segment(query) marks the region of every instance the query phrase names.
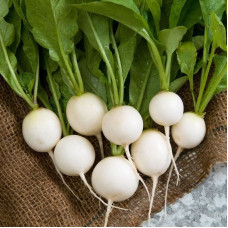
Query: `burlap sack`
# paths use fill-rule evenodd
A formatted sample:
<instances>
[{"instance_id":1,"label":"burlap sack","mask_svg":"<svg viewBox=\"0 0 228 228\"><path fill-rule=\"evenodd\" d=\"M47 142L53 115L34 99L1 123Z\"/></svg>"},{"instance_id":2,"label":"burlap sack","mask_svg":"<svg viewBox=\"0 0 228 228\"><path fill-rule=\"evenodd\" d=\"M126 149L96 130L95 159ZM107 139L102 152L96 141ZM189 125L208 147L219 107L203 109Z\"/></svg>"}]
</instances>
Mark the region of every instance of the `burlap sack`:
<instances>
[{"instance_id":1,"label":"burlap sack","mask_svg":"<svg viewBox=\"0 0 228 228\"><path fill-rule=\"evenodd\" d=\"M52 163L47 153L38 153L31 150L25 143L22 136L21 129L22 120L29 110L26 104L14 94L2 79L0 79L0 226L103 226L105 212L106 208L97 201L83 184L79 177L66 177L67 182L75 191L82 201L80 202L74 198L70 192L65 188L56 172ZM207 134L205 140L199 147L192 150L185 151L178 160L177 165L182 176L180 186L175 185L176 176L174 174L171 180L168 201L174 202L185 194L189 192L207 177L212 166L219 162L226 162L226 93L225 92L215 97L208 107L205 119L207 126ZM111 212L109 223L110 226L138 226L141 222L147 218L148 206L148 200L144 189L141 184L134 196L130 199L117 205L122 207L129 208L128 212L115 209ZM159 182L154 204L153 212L158 212L163 207L164 201L164 190L167 177L167 173L159 178ZM190 94L184 88L181 93L185 104L185 111L192 110ZM95 138L90 138L96 150L99 156L98 144ZM146 183L151 190L152 184L149 178L145 177ZM106 155L109 150L109 145L106 141L105 146ZM91 172L85 176L90 180Z\"/></svg>"}]
</instances>

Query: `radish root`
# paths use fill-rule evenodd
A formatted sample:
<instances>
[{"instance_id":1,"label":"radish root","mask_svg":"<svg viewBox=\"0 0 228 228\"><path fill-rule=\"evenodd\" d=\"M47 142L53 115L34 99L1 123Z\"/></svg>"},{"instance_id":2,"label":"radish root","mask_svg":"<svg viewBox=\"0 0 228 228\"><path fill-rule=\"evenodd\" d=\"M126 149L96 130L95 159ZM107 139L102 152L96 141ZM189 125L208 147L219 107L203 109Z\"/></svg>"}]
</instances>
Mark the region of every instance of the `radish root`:
<instances>
[{"instance_id":1,"label":"radish root","mask_svg":"<svg viewBox=\"0 0 228 228\"><path fill-rule=\"evenodd\" d=\"M145 183L141 176L139 174L134 163L133 162L132 158L130 154L129 147L129 145L128 145L124 147L125 151L127 157L129 162L130 162L130 164L132 167L135 173L138 178L142 183L144 187L146 190L148 196L149 202L150 200L150 194L148 188Z\"/></svg>"},{"instance_id":2,"label":"radish root","mask_svg":"<svg viewBox=\"0 0 228 228\"><path fill-rule=\"evenodd\" d=\"M68 189L77 199L78 200L82 202L80 199L74 192L67 183L66 183L62 174L59 170L56 164L54 157L54 153L52 150L48 152L48 153L52 160L55 168L61 179L63 183Z\"/></svg>"},{"instance_id":3,"label":"radish root","mask_svg":"<svg viewBox=\"0 0 228 228\"><path fill-rule=\"evenodd\" d=\"M165 130L165 134L168 145L168 147L171 157L173 165L174 165L175 171L177 175L177 182L179 182L180 175L178 170L176 164L172 151L172 149L170 141L170 128L169 126L165 126L164 128Z\"/></svg>"},{"instance_id":4,"label":"radish root","mask_svg":"<svg viewBox=\"0 0 228 228\"><path fill-rule=\"evenodd\" d=\"M149 209L148 216L148 228L150 225L150 221L151 213L153 205L154 198L157 185L158 181L158 177L157 176L153 176L155 177L152 177L153 183L152 192L151 196Z\"/></svg>"},{"instance_id":5,"label":"radish root","mask_svg":"<svg viewBox=\"0 0 228 228\"><path fill-rule=\"evenodd\" d=\"M96 135L96 137L98 141L100 149L101 157L102 160L104 157L104 153L103 142L101 133L100 133Z\"/></svg>"},{"instance_id":6,"label":"radish root","mask_svg":"<svg viewBox=\"0 0 228 228\"><path fill-rule=\"evenodd\" d=\"M80 176L82 180L86 186L89 190L92 195L96 198L103 204L108 207L108 204L101 199L93 190L92 188L87 181L85 177L84 173L80 173ZM123 208L115 206L111 206L114 208L122 210L126 210L127 211L128 209Z\"/></svg>"},{"instance_id":7,"label":"radish root","mask_svg":"<svg viewBox=\"0 0 228 228\"><path fill-rule=\"evenodd\" d=\"M108 204L106 213L104 227L107 227L108 221L112 206L112 201L110 200L108 200Z\"/></svg>"},{"instance_id":8,"label":"radish root","mask_svg":"<svg viewBox=\"0 0 228 228\"><path fill-rule=\"evenodd\" d=\"M165 202L164 211L165 217L166 219L167 211L167 202L168 192L169 184L171 177L172 172L174 167L173 163L170 168L169 174L166 187L165 198ZM179 147L178 148L174 158L175 160L175 162L178 158L180 154L183 150L183 148ZM177 180L177 184L178 186L178 182Z\"/></svg>"}]
</instances>

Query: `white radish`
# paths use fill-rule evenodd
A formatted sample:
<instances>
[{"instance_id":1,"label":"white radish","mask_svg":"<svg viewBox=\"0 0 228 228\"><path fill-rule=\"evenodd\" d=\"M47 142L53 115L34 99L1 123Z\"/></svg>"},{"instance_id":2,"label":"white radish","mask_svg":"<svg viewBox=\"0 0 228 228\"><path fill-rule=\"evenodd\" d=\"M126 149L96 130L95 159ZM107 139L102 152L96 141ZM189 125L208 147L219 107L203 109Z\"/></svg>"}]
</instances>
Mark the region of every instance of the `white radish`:
<instances>
[{"instance_id":1,"label":"white radish","mask_svg":"<svg viewBox=\"0 0 228 228\"><path fill-rule=\"evenodd\" d=\"M34 150L38 152L47 152L53 149L54 147L60 139L62 134L61 124L56 114L50 110L49 110L45 108L39 108L37 109L32 111L27 114L23 121L22 128L23 136L27 144Z\"/></svg>"},{"instance_id":2,"label":"white radish","mask_svg":"<svg viewBox=\"0 0 228 228\"><path fill-rule=\"evenodd\" d=\"M132 144L132 155L136 166L139 171L148 176L152 178L153 184L148 215L148 227L150 223L150 218L153 205L154 198L158 180L159 176L166 172L171 162L171 157L169 151L168 146L165 135L158 131L153 129L149 129L144 131L140 137L136 142Z\"/></svg>"},{"instance_id":3,"label":"white radish","mask_svg":"<svg viewBox=\"0 0 228 228\"><path fill-rule=\"evenodd\" d=\"M193 112L185 112L179 122L172 127L171 132L173 138L175 142L178 146L178 148L174 158L175 160L176 161L181 153L184 149L191 149L197 146L201 143L205 136L206 132L206 125L204 120L203 117ZM173 169L173 164L170 168L169 174L166 187L165 200L165 216L166 216L168 191L168 188L171 176Z\"/></svg>"},{"instance_id":4,"label":"white radish","mask_svg":"<svg viewBox=\"0 0 228 228\"><path fill-rule=\"evenodd\" d=\"M206 132L206 125L203 117L192 112L187 112L185 113L184 113L180 121L172 127L171 133L174 140L177 145L182 148L189 149L193 148L197 146L201 143L205 136Z\"/></svg>"},{"instance_id":5,"label":"white radish","mask_svg":"<svg viewBox=\"0 0 228 228\"><path fill-rule=\"evenodd\" d=\"M89 136L96 136L100 145L101 155L102 159L104 156L103 147L101 133L102 120L107 110L106 104L104 102L101 98L94 94L90 93L87 92L79 96L72 96L67 105L66 112L67 118L70 125L75 131L82 135Z\"/></svg>"},{"instance_id":6,"label":"white radish","mask_svg":"<svg viewBox=\"0 0 228 228\"><path fill-rule=\"evenodd\" d=\"M113 143L117 145L121 145L125 150L126 155L135 173L139 179L143 184L149 196L149 193L147 187L145 183L138 173L136 168L132 160L129 149L129 145L137 140L140 136L143 130L143 121L141 116L137 110L131 106L125 105L123 106L118 106L113 108L105 114L105 115L102 122L102 130L106 138Z\"/></svg>"},{"instance_id":7,"label":"white radish","mask_svg":"<svg viewBox=\"0 0 228 228\"><path fill-rule=\"evenodd\" d=\"M121 156L115 156L117 157L111 156L113 157L108 157L100 161L96 166L93 171L92 176L92 185L94 189L98 194L107 199L108 203L104 226L107 226L109 216L113 202L118 202L123 201L129 198L136 192L138 185L139 181L134 172L128 160Z\"/></svg>"},{"instance_id":8,"label":"white radish","mask_svg":"<svg viewBox=\"0 0 228 228\"><path fill-rule=\"evenodd\" d=\"M54 153L54 160L57 167L60 172L66 175L71 176L80 176L80 177L89 190L93 196L99 200L105 205L107 206L107 203L106 203L99 197L96 194L92 189L85 177L85 173L87 173L92 167L94 163L95 159L95 151L92 144L85 138L81 136L77 135L71 135L63 138L58 142L55 148ZM121 209L123 208L118 208Z\"/></svg>"},{"instance_id":9,"label":"white radish","mask_svg":"<svg viewBox=\"0 0 228 228\"><path fill-rule=\"evenodd\" d=\"M52 111L45 108L39 108L37 109L32 111L27 114L23 121L22 128L22 130L23 136L27 144L34 150L38 152L48 152L55 166L57 172L60 176L61 179L63 183L71 192L77 199L79 199L65 181L62 175L57 168L55 163L53 159L53 151L52 151L55 146L60 139L62 134L62 130L60 121L56 114Z\"/></svg>"},{"instance_id":10,"label":"white radish","mask_svg":"<svg viewBox=\"0 0 228 228\"><path fill-rule=\"evenodd\" d=\"M177 175L177 179L179 182L179 173L177 168L175 162L172 152L172 148L170 142L170 136L169 130L170 132L170 126L171 126L177 123L181 118L183 114L184 108L183 102L182 101L180 97L175 93L166 91L162 91L153 97L150 102L149 106L149 110L151 118L158 124L164 126L166 138L169 146L169 150L172 157L172 159Z\"/></svg>"}]
</instances>

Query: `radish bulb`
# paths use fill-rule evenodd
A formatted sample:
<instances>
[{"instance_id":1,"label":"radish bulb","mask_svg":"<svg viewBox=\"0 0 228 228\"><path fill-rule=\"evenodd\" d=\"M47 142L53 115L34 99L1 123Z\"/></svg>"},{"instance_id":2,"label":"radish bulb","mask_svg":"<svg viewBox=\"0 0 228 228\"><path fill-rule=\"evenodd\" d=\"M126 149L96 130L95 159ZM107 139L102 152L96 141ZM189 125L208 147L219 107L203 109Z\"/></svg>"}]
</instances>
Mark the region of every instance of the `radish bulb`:
<instances>
[{"instance_id":1,"label":"radish bulb","mask_svg":"<svg viewBox=\"0 0 228 228\"><path fill-rule=\"evenodd\" d=\"M165 135L158 131L153 129L145 130L140 137L132 146L132 155L136 166L139 171L148 176L152 178L153 184L148 215L148 227L150 223L151 210L152 210L155 193L159 176L166 172L171 162L171 157L169 151L168 146Z\"/></svg>"},{"instance_id":2,"label":"radish bulb","mask_svg":"<svg viewBox=\"0 0 228 228\"><path fill-rule=\"evenodd\" d=\"M149 106L149 110L151 118L158 124L164 126L166 138L168 143L169 148L169 152L170 152L177 176L177 183L179 180L179 173L177 168L175 162L172 152L172 148L170 142L170 136L169 130L170 132L170 126L171 126L177 123L181 118L183 114L184 108L183 103L181 99L177 94L172 92L162 91L153 97L150 102Z\"/></svg>"},{"instance_id":3,"label":"radish bulb","mask_svg":"<svg viewBox=\"0 0 228 228\"><path fill-rule=\"evenodd\" d=\"M52 160L55 166L56 170L60 177L63 183L75 197L79 200L79 199L65 181L62 174L61 174L56 166L55 162L53 158L53 151L52 151L54 147L60 139L62 134L61 124L58 117L57 116L54 112L45 108L39 108L37 109L32 111L27 114L23 121L22 128L22 130L23 136L27 144L34 150L38 152L48 152L48 153Z\"/></svg>"},{"instance_id":4,"label":"radish bulb","mask_svg":"<svg viewBox=\"0 0 228 228\"><path fill-rule=\"evenodd\" d=\"M205 136L206 132L206 125L204 120L203 117L192 112L188 112L184 113L180 121L172 127L171 133L174 140L177 145L182 148L189 149L193 148L197 146L201 143Z\"/></svg>"},{"instance_id":5,"label":"radish bulb","mask_svg":"<svg viewBox=\"0 0 228 228\"><path fill-rule=\"evenodd\" d=\"M27 144L34 150L38 152L47 152L53 149L54 147L60 139L62 134L61 124L56 114L50 110L49 110L45 108L39 108L37 109L32 111L27 114L23 121L22 128L22 130L23 136Z\"/></svg>"},{"instance_id":6,"label":"radish bulb","mask_svg":"<svg viewBox=\"0 0 228 228\"><path fill-rule=\"evenodd\" d=\"M129 149L129 145L137 140L140 136L143 130L143 121L141 116L137 110L131 106L125 105L124 106L120 106L112 108L111 110L106 113L103 119L102 124L102 130L106 138L111 142L117 145L121 145L125 150L126 155L135 173L139 179L143 184L147 192L147 193L149 197L149 194L148 189L140 175L139 175L135 166L132 160Z\"/></svg>"},{"instance_id":7,"label":"radish bulb","mask_svg":"<svg viewBox=\"0 0 228 228\"><path fill-rule=\"evenodd\" d=\"M193 112L187 112L185 113L184 113L181 119L177 124L173 125L171 132L173 138L175 142L178 146L178 148L174 159L176 161L181 153L184 149L191 149L199 145L203 140L205 136L206 132L206 125L204 120L203 117ZM169 174L166 187L165 200L165 217L166 215L166 209L168 193L168 188L171 176L173 169L173 164L170 168Z\"/></svg>"},{"instance_id":8,"label":"radish bulb","mask_svg":"<svg viewBox=\"0 0 228 228\"><path fill-rule=\"evenodd\" d=\"M79 96L75 96L71 97L67 105L66 112L67 118L70 125L75 131L82 135L89 136L93 136L93 135L97 137L100 147L101 153L101 157L104 158L103 144L102 141L101 132L102 120L104 116L107 111L107 109L106 105L101 98L91 93L87 92Z\"/></svg>"},{"instance_id":9,"label":"radish bulb","mask_svg":"<svg viewBox=\"0 0 228 228\"><path fill-rule=\"evenodd\" d=\"M85 173L87 173L92 167L94 163L95 159L95 151L92 144L85 138L81 136L77 135L71 135L63 138L58 142L55 148L54 153L54 160L57 167L60 172L66 175L71 176L80 176L80 177L89 190L92 195L105 205L107 206L107 203L106 203L98 196L96 194L92 189L85 177ZM115 208L121 209L123 208L116 207Z\"/></svg>"},{"instance_id":10,"label":"radish bulb","mask_svg":"<svg viewBox=\"0 0 228 228\"><path fill-rule=\"evenodd\" d=\"M104 226L107 226L109 216L113 202L118 202L123 201L129 198L136 192L138 185L139 181L135 174L133 169L128 160L121 156L113 157L108 157L100 161L96 166L93 171L92 176L92 185L94 189L97 193L103 197L108 200L108 203Z\"/></svg>"}]
</instances>

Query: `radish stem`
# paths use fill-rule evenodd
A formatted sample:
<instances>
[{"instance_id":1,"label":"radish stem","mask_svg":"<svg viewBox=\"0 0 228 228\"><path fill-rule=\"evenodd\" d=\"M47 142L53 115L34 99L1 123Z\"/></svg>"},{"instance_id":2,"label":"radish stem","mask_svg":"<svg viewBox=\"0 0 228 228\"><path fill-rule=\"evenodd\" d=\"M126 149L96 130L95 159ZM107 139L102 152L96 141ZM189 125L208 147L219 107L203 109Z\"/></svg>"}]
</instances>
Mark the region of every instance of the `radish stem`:
<instances>
[{"instance_id":1,"label":"radish stem","mask_svg":"<svg viewBox=\"0 0 228 228\"><path fill-rule=\"evenodd\" d=\"M78 200L82 202L79 198L73 191L67 183L66 183L62 174L59 170L55 162L54 155L53 151L49 151L48 153L52 160L56 170L60 177L63 183L68 189Z\"/></svg>"},{"instance_id":2,"label":"radish stem","mask_svg":"<svg viewBox=\"0 0 228 228\"><path fill-rule=\"evenodd\" d=\"M96 137L98 141L100 149L101 159L105 158L104 157L104 153L103 142L101 133L100 133L96 135Z\"/></svg>"},{"instance_id":3,"label":"radish stem","mask_svg":"<svg viewBox=\"0 0 228 228\"><path fill-rule=\"evenodd\" d=\"M108 206L108 204L106 203L98 196L97 195L93 190L92 188L87 181L85 177L84 173L80 173L79 175L83 182L89 190L92 195L96 198L103 204L106 206ZM111 206L114 208L122 210L129 210L127 209L115 206Z\"/></svg>"},{"instance_id":4,"label":"radish stem","mask_svg":"<svg viewBox=\"0 0 228 228\"><path fill-rule=\"evenodd\" d=\"M107 227L108 221L109 216L111 211L112 205L112 201L110 200L108 200L108 204L106 213L104 227Z\"/></svg>"},{"instance_id":5,"label":"radish stem","mask_svg":"<svg viewBox=\"0 0 228 228\"><path fill-rule=\"evenodd\" d=\"M152 178L153 182L152 192L151 196L149 209L148 216L148 228L150 225L150 221L151 213L153 205L154 198L157 185L158 181L158 177L157 176L153 176Z\"/></svg>"},{"instance_id":6,"label":"radish stem","mask_svg":"<svg viewBox=\"0 0 228 228\"><path fill-rule=\"evenodd\" d=\"M165 218L167 214L167 204L168 190L169 184L171 177L172 172L174 167L174 164L172 164L170 168L169 175L167 181L165 196L165 206L164 208ZM176 161L180 154L183 150L183 148L179 147L178 148L174 158L175 160ZM177 183L178 185L178 182Z\"/></svg>"},{"instance_id":7,"label":"radish stem","mask_svg":"<svg viewBox=\"0 0 228 228\"><path fill-rule=\"evenodd\" d=\"M130 154L129 147L129 145L128 145L124 147L126 155L128 159L128 162L129 160L131 166L137 177L142 183L144 187L146 190L148 197L149 201L150 199L150 194L148 188L145 183L141 176L139 174L134 163L133 162L132 158Z\"/></svg>"},{"instance_id":8,"label":"radish stem","mask_svg":"<svg viewBox=\"0 0 228 228\"><path fill-rule=\"evenodd\" d=\"M179 172L176 165L175 160L173 156L172 149L170 141L170 128L169 126L165 126L164 128L165 130L165 134L168 146L169 151L171 156L172 162L174 166L177 176L177 180L179 183Z\"/></svg>"}]
</instances>

